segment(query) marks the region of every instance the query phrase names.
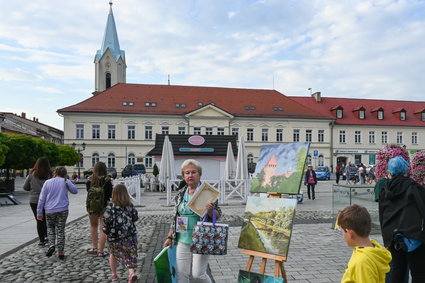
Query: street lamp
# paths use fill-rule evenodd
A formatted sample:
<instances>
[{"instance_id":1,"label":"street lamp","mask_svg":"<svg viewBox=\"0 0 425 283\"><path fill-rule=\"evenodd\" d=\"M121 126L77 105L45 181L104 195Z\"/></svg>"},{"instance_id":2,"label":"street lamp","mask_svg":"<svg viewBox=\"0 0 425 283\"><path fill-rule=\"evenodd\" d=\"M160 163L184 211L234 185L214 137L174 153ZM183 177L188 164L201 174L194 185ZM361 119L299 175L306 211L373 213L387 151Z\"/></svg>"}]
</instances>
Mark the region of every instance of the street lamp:
<instances>
[{"instance_id":1,"label":"street lamp","mask_svg":"<svg viewBox=\"0 0 425 283\"><path fill-rule=\"evenodd\" d=\"M78 178L80 178L81 161L83 158L81 152L83 152L84 151L86 147L86 143L83 142L81 145L81 149L78 145L78 148L76 149L80 157L79 161L78 162ZM77 145L75 142L73 144L72 142L72 147L75 149Z\"/></svg>"}]
</instances>

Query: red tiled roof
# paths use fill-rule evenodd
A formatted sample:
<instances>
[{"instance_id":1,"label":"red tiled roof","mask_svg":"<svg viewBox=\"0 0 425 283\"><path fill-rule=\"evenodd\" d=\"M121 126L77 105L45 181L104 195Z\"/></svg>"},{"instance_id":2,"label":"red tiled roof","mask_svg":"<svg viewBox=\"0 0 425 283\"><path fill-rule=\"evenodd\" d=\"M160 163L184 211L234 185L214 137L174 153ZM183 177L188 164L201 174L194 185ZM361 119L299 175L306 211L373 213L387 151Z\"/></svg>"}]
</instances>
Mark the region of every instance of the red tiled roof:
<instances>
[{"instance_id":1,"label":"red tiled roof","mask_svg":"<svg viewBox=\"0 0 425 283\"><path fill-rule=\"evenodd\" d=\"M321 97L321 101L317 102L313 97L304 97L288 96L292 99L325 115L331 114L335 119L336 116L332 110L337 106L341 106L343 109L343 118L339 119L336 119L335 123L342 125L356 125L354 124L363 125L404 126L425 126L425 121L421 121L421 112L425 110L425 102L409 101L385 100L360 99L342 98L335 98ZM352 110L359 110L362 106L365 110L365 119L359 119L358 112ZM380 109L384 110L384 120L378 120L376 111ZM399 111L403 108L406 112L406 120L400 120L400 113L398 112L394 113L394 111Z\"/></svg>"},{"instance_id":2,"label":"red tiled roof","mask_svg":"<svg viewBox=\"0 0 425 283\"><path fill-rule=\"evenodd\" d=\"M332 119L331 115L323 115L291 99L277 91L273 90L247 89L208 87L164 85L132 84L128 84L120 83L96 95L77 104L57 110L60 113L70 112L113 113L153 114L172 115L184 115L200 108L206 105L211 104L235 116L260 117L276 117L322 119ZM156 103L156 107L148 107L144 105L147 103ZM124 106L122 102L133 103L133 106ZM246 106L256 107L254 110L245 110ZM176 104L185 104L184 108L181 107L177 108Z\"/></svg>"}]
</instances>

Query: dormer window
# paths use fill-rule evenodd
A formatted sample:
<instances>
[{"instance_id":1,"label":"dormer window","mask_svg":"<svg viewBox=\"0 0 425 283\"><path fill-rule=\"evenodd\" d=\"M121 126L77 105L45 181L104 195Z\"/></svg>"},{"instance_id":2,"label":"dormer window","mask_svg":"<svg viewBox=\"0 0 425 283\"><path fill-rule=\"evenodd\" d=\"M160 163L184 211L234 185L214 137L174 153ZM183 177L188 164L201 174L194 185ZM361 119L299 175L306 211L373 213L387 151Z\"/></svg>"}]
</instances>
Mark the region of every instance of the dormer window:
<instances>
[{"instance_id":1,"label":"dormer window","mask_svg":"<svg viewBox=\"0 0 425 283\"><path fill-rule=\"evenodd\" d=\"M424 121L425 121L425 112L424 110L421 114L421 120Z\"/></svg>"},{"instance_id":2,"label":"dormer window","mask_svg":"<svg viewBox=\"0 0 425 283\"><path fill-rule=\"evenodd\" d=\"M339 118L343 118L343 109L342 108L338 108L336 111L336 118L341 119Z\"/></svg>"},{"instance_id":3,"label":"dormer window","mask_svg":"<svg viewBox=\"0 0 425 283\"><path fill-rule=\"evenodd\" d=\"M406 111L401 111L400 114L400 120L405 121L406 119Z\"/></svg>"},{"instance_id":4,"label":"dormer window","mask_svg":"<svg viewBox=\"0 0 425 283\"><path fill-rule=\"evenodd\" d=\"M379 120L383 120L384 118L384 112L381 108L381 110L378 110L377 113L377 117Z\"/></svg>"},{"instance_id":5,"label":"dormer window","mask_svg":"<svg viewBox=\"0 0 425 283\"><path fill-rule=\"evenodd\" d=\"M359 119L365 119L365 110L361 109L360 111L359 109Z\"/></svg>"}]
</instances>

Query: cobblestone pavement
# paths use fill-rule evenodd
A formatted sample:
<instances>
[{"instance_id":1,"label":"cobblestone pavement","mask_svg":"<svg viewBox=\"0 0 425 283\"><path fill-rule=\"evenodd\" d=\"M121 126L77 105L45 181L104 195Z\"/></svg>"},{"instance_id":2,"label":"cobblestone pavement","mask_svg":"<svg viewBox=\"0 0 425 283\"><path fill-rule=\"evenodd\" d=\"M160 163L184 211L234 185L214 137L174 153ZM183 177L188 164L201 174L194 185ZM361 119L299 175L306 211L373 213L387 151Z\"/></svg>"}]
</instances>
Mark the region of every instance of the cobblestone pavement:
<instances>
[{"instance_id":1,"label":"cobblestone pavement","mask_svg":"<svg viewBox=\"0 0 425 283\"><path fill-rule=\"evenodd\" d=\"M66 231L65 260L59 260L56 254L48 259L45 254L47 248L40 248L35 241L7 256L0 259L0 282L107 282L110 275L108 257L102 258L86 254L85 250L90 247L88 218L86 215L67 224ZM305 283L314 282L339 282L352 252L351 248L347 247L340 235L334 232L331 228L333 220L330 215L329 200L324 201L327 192L318 190L317 199L323 198L324 204L320 204L319 210L315 210L308 200L298 206L287 260L285 268L289 282ZM140 282L155 282L153 259L162 248L172 214L172 207L164 206L163 194L157 193L145 193L144 200L145 205L138 208L140 218L137 223L139 243L139 262L137 270ZM239 270L244 269L248 261L248 255L242 255L237 245L241 227L241 217L245 209L245 205L235 205L231 206L222 206L224 216L221 221L231 223L227 256L210 256L210 268L215 282L236 282ZM128 274L121 265L118 272L121 278L119 282L125 282ZM266 274L274 275L273 262L267 262ZM253 265L252 271L259 272L261 261L256 259ZM379 242L382 241L380 234L371 236Z\"/></svg>"}]
</instances>

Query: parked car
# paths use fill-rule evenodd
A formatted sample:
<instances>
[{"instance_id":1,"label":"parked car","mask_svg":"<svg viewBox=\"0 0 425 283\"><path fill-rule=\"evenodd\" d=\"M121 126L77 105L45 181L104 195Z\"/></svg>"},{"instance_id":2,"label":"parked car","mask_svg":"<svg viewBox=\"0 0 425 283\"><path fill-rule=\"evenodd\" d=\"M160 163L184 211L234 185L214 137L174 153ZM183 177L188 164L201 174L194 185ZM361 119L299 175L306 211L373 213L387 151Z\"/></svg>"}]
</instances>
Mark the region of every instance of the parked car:
<instances>
[{"instance_id":1,"label":"parked car","mask_svg":"<svg viewBox=\"0 0 425 283\"><path fill-rule=\"evenodd\" d=\"M115 168L107 168L107 172L110 177L114 179L118 178L117 177L117 172Z\"/></svg>"},{"instance_id":2,"label":"parked car","mask_svg":"<svg viewBox=\"0 0 425 283\"><path fill-rule=\"evenodd\" d=\"M330 180L330 171L328 166L317 166L315 170L316 174L316 178L319 180Z\"/></svg>"},{"instance_id":3,"label":"parked car","mask_svg":"<svg viewBox=\"0 0 425 283\"><path fill-rule=\"evenodd\" d=\"M123 176L121 177L126 177L133 176L146 173L146 170L144 164L130 164L126 166L125 167L122 171L121 175Z\"/></svg>"}]
</instances>

